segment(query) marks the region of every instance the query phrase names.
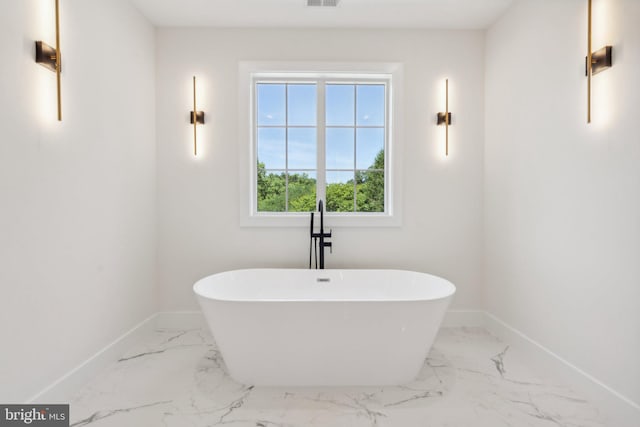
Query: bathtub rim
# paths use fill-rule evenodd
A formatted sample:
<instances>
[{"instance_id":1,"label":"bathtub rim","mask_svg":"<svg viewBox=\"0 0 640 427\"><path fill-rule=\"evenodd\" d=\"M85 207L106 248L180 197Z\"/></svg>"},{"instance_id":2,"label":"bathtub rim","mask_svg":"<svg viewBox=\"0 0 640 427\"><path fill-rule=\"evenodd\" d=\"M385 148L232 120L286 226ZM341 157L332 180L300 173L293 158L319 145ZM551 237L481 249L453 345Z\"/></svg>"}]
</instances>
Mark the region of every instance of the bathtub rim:
<instances>
[{"instance_id":1,"label":"bathtub rim","mask_svg":"<svg viewBox=\"0 0 640 427\"><path fill-rule=\"evenodd\" d=\"M349 269L329 269L321 270L301 268L243 268L245 269L228 270L203 277L195 282L192 289L198 298L202 298L213 301L235 303L351 303L355 304L362 303L397 303L401 302L412 303L435 301L443 300L453 298L458 288L448 279L428 273L410 270L396 269L357 269L353 268ZM213 296L205 294L200 288L204 288L206 283L209 279L231 273L270 271L289 271L313 271L317 272L328 271L362 271L375 272L379 271L408 273L417 275L426 276L438 283L438 286L444 286L447 290L444 294L431 297L412 298L406 297L382 299L367 299L366 297L358 299L334 298L321 299L315 298L297 298L293 299L279 298L266 298L254 299Z\"/></svg>"}]
</instances>

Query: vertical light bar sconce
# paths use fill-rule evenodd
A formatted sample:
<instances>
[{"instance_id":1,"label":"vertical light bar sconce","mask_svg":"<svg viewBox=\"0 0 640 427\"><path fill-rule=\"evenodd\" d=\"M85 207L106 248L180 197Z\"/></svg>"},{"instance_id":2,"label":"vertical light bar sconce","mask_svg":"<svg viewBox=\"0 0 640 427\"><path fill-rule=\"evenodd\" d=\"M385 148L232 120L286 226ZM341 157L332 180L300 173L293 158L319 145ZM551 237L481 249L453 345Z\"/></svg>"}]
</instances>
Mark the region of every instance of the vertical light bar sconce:
<instances>
[{"instance_id":1,"label":"vertical light bar sconce","mask_svg":"<svg viewBox=\"0 0 640 427\"><path fill-rule=\"evenodd\" d=\"M194 151L194 155L198 156L197 155L197 124L204 124L205 122L204 115L204 111L197 111L196 102L196 78L197 77L193 76L193 111L190 112L190 123L193 124Z\"/></svg>"},{"instance_id":2,"label":"vertical light bar sconce","mask_svg":"<svg viewBox=\"0 0 640 427\"><path fill-rule=\"evenodd\" d=\"M437 112L437 125L445 124L445 155L448 156L449 147L449 143L448 139L449 131L448 129L451 124L451 120L452 116L449 110L449 99L448 77L445 81L445 112Z\"/></svg>"},{"instance_id":3,"label":"vertical light bar sconce","mask_svg":"<svg viewBox=\"0 0 640 427\"><path fill-rule=\"evenodd\" d=\"M585 60L585 74L587 77L587 123L591 123L591 108L592 76L612 66L612 46L606 46L593 53L592 50L592 0L588 0L588 21L587 30L588 34L587 41L587 56Z\"/></svg>"},{"instance_id":4,"label":"vertical light bar sconce","mask_svg":"<svg viewBox=\"0 0 640 427\"><path fill-rule=\"evenodd\" d=\"M61 58L60 39L59 16L59 0L55 0L55 19L56 45L55 49L41 41L35 41L36 49L36 63L40 64L46 68L56 73L57 85L57 111L58 121L62 121L61 87Z\"/></svg>"}]
</instances>

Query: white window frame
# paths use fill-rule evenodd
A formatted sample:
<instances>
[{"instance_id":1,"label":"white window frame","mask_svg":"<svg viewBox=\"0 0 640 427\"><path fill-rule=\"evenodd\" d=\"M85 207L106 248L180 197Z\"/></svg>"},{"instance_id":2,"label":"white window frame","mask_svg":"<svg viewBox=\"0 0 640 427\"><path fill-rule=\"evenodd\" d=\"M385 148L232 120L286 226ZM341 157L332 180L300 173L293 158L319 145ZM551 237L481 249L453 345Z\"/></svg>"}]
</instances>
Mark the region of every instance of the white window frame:
<instances>
[{"instance_id":1,"label":"white window frame","mask_svg":"<svg viewBox=\"0 0 640 427\"><path fill-rule=\"evenodd\" d=\"M240 226L277 227L309 227L309 212L257 212L257 175L257 151L255 86L259 82L284 82L288 83L317 81L323 83L318 86L319 109L317 126L320 130L318 134L317 179L325 182L324 128L321 124L324 117L324 84L337 83L350 83L354 84L370 82L386 84L385 163L385 212L325 212L325 223L332 227L395 227L401 225L401 202L402 198L401 171L401 134L400 117L402 78L402 65L398 63L323 63L256 62L242 61L239 65L239 172ZM319 187L317 197L325 201L324 186Z\"/></svg>"}]
</instances>

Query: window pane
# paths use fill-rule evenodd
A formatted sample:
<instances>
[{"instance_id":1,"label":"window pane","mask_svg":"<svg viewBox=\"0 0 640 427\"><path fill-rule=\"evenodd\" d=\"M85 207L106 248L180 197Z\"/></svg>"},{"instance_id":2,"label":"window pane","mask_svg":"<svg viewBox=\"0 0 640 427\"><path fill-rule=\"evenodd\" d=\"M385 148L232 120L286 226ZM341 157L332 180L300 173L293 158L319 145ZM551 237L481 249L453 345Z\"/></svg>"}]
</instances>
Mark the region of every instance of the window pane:
<instances>
[{"instance_id":1,"label":"window pane","mask_svg":"<svg viewBox=\"0 0 640 427\"><path fill-rule=\"evenodd\" d=\"M258 125L285 125L285 84L273 84L259 83L256 88L257 96L257 111Z\"/></svg>"},{"instance_id":2,"label":"window pane","mask_svg":"<svg viewBox=\"0 0 640 427\"><path fill-rule=\"evenodd\" d=\"M288 211L293 212L310 212L315 211L316 195L316 172L303 172L289 171L288 187L288 203L289 201Z\"/></svg>"},{"instance_id":3,"label":"window pane","mask_svg":"<svg viewBox=\"0 0 640 427\"><path fill-rule=\"evenodd\" d=\"M380 169L384 168L384 128L358 128L356 131L356 169L366 169L371 168Z\"/></svg>"},{"instance_id":4,"label":"window pane","mask_svg":"<svg viewBox=\"0 0 640 427\"><path fill-rule=\"evenodd\" d=\"M285 128L259 128L257 133L258 137L257 146L258 162L263 163L266 169L286 169L285 156Z\"/></svg>"},{"instance_id":5,"label":"window pane","mask_svg":"<svg viewBox=\"0 0 640 427\"><path fill-rule=\"evenodd\" d=\"M315 126L317 117L317 93L315 84L292 84L288 86L288 125L299 126Z\"/></svg>"},{"instance_id":6,"label":"window pane","mask_svg":"<svg viewBox=\"0 0 640 427\"><path fill-rule=\"evenodd\" d=\"M266 172L259 164L257 176L257 202L259 212L285 212L286 186L285 171Z\"/></svg>"},{"instance_id":7,"label":"window pane","mask_svg":"<svg viewBox=\"0 0 640 427\"><path fill-rule=\"evenodd\" d=\"M372 171L360 171L356 173L358 182L356 192L357 190L356 210L359 212L384 212L384 172Z\"/></svg>"},{"instance_id":8,"label":"window pane","mask_svg":"<svg viewBox=\"0 0 640 427\"><path fill-rule=\"evenodd\" d=\"M385 85L357 85L357 125L362 126L384 126L385 122L384 118L385 108Z\"/></svg>"},{"instance_id":9,"label":"window pane","mask_svg":"<svg viewBox=\"0 0 640 427\"><path fill-rule=\"evenodd\" d=\"M354 169L354 128L326 128L326 169Z\"/></svg>"},{"instance_id":10,"label":"window pane","mask_svg":"<svg viewBox=\"0 0 640 427\"><path fill-rule=\"evenodd\" d=\"M316 128L288 128L288 165L289 169L316 169L317 165L316 160L317 146L316 142L317 134Z\"/></svg>"},{"instance_id":11,"label":"window pane","mask_svg":"<svg viewBox=\"0 0 640 427\"><path fill-rule=\"evenodd\" d=\"M354 172L332 171L326 171L326 177L327 181L326 188L326 210L329 212L354 212Z\"/></svg>"},{"instance_id":12,"label":"window pane","mask_svg":"<svg viewBox=\"0 0 640 427\"><path fill-rule=\"evenodd\" d=\"M328 84L326 87L326 124L329 126L354 126L355 97L354 85Z\"/></svg>"}]
</instances>

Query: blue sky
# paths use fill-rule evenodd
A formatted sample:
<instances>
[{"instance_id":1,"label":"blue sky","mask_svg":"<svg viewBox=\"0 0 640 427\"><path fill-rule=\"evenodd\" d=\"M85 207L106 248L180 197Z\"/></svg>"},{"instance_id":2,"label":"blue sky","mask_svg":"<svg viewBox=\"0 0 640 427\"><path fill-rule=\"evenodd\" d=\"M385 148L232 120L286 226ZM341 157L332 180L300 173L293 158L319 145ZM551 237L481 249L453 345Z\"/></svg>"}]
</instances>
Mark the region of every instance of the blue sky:
<instances>
[{"instance_id":1,"label":"blue sky","mask_svg":"<svg viewBox=\"0 0 640 427\"><path fill-rule=\"evenodd\" d=\"M355 155L357 169L365 169L371 166L377 153L384 147L384 127L374 128L360 126L384 126L384 85L375 85L327 84L326 89L326 164L328 182L343 182L353 177L353 173L335 172L328 173L332 169L353 169ZM315 84L289 84L287 89L285 84L262 84L257 85L258 158L269 169L285 169L285 138L287 130L285 126L288 118L288 142L289 170L316 168L316 138L317 97ZM334 126L354 126L344 128Z\"/></svg>"}]
</instances>

